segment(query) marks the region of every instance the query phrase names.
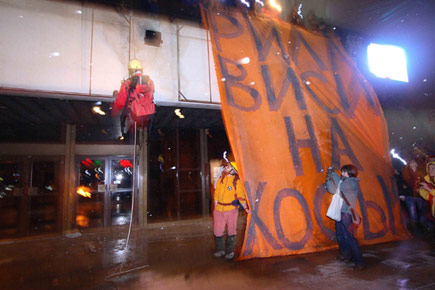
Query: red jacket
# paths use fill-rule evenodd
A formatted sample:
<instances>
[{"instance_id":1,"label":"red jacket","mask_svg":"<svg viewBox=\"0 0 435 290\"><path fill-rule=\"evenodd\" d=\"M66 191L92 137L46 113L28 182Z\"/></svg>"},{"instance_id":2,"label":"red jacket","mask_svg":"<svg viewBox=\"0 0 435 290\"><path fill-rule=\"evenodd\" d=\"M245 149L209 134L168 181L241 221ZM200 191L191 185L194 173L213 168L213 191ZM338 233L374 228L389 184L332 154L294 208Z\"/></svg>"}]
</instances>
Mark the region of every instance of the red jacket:
<instances>
[{"instance_id":1,"label":"red jacket","mask_svg":"<svg viewBox=\"0 0 435 290\"><path fill-rule=\"evenodd\" d=\"M144 116L153 114L155 111L155 106L153 101L154 87L154 83L148 76L144 76L143 79L142 84L137 84L135 88L132 93L130 93L129 101L127 105L126 109L133 119L137 120L139 118ZM112 115L117 116L121 113L124 107L127 100L129 87L130 89L131 79L123 82L114 102L112 105Z\"/></svg>"}]
</instances>

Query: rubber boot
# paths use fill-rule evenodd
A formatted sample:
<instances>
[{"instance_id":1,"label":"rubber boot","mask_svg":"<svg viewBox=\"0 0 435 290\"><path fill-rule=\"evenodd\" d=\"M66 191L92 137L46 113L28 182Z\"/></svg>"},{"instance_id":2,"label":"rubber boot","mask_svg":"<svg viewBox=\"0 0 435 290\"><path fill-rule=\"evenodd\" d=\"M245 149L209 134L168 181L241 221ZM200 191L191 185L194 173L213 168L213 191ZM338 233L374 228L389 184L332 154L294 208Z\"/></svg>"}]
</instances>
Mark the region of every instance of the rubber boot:
<instances>
[{"instance_id":1,"label":"rubber boot","mask_svg":"<svg viewBox=\"0 0 435 290\"><path fill-rule=\"evenodd\" d=\"M224 237L222 236L220 237L215 237L216 248L216 252L214 254L215 257L223 257L225 254Z\"/></svg>"},{"instance_id":2,"label":"rubber boot","mask_svg":"<svg viewBox=\"0 0 435 290\"><path fill-rule=\"evenodd\" d=\"M228 236L227 241L227 254L225 256L226 259L232 259L234 258L235 240L235 235L231 236Z\"/></svg>"}]
</instances>

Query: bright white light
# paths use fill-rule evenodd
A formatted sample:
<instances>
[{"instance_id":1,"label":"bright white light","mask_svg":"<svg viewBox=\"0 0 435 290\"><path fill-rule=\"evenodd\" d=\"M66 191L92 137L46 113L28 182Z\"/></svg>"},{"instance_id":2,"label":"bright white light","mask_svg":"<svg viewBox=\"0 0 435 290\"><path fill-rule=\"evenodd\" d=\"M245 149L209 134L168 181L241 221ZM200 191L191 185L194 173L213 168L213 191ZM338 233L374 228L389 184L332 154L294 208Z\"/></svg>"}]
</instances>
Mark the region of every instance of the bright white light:
<instances>
[{"instance_id":1,"label":"bright white light","mask_svg":"<svg viewBox=\"0 0 435 290\"><path fill-rule=\"evenodd\" d=\"M248 7L250 7L249 1L248 3L246 0L240 0L241 2L242 3L246 5Z\"/></svg>"},{"instance_id":2,"label":"bright white light","mask_svg":"<svg viewBox=\"0 0 435 290\"><path fill-rule=\"evenodd\" d=\"M275 0L269 0L269 2L270 6L277 10L279 12L283 11L282 10L281 6L277 3L276 2Z\"/></svg>"},{"instance_id":3,"label":"bright white light","mask_svg":"<svg viewBox=\"0 0 435 290\"><path fill-rule=\"evenodd\" d=\"M396 153L395 154L395 149L392 149L391 152L391 156L392 154L393 158L399 159L404 165L407 165L407 162L403 159Z\"/></svg>"},{"instance_id":4,"label":"bright white light","mask_svg":"<svg viewBox=\"0 0 435 290\"><path fill-rule=\"evenodd\" d=\"M105 115L107 114L103 111L101 109L99 106L94 106L92 109L92 111L96 114Z\"/></svg>"},{"instance_id":5,"label":"bright white light","mask_svg":"<svg viewBox=\"0 0 435 290\"><path fill-rule=\"evenodd\" d=\"M248 64L250 62L250 58L249 57L245 57L239 60L240 65L241 64Z\"/></svg>"},{"instance_id":6,"label":"bright white light","mask_svg":"<svg viewBox=\"0 0 435 290\"><path fill-rule=\"evenodd\" d=\"M303 19L302 10L301 12L302 4L303 3L299 4L298 10L297 13L301 18L302 19Z\"/></svg>"},{"instance_id":7,"label":"bright white light","mask_svg":"<svg viewBox=\"0 0 435 290\"><path fill-rule=\"evenodd\" d=\"M258 3L263 7L264 7L264 3L263 2L259 0L255 0L256 3Z\"/></svg>"},{"instance_id":8,"label":"bright white light","mask_svg":"<svg viewBox=\"0 0 435 290\"><path fill-rule=\"evenodd\" d=\"M116 177L117 180L122 180L123 179L123 175L121 174L117 174Z\"/></svg>"},{"instance_id":9,"label":"bright white light","mask_svg":"<svg viewBox=\"0 0 435 290\"><path fill-rule=\"evenodd\" d=\"M76 13L78 14L82 14L82 11L81 10L77 10Z\"/></svg>"},{"instance_id":10,"label":"bright white light","mask_svg":"<svg viewBox=\"0 0 435 290\"><path fill-rule=\"evenodd\" d=\"M56 51L54 52L53 52L48 56L51 57L56 57L60 56L60 53Z\"/></svg>"},{"instance_id":11,"label":"bright white light","mask_svg":"<svg viewBox=\"0 0 435 290\"><path fill-rule=\"evenodd\" d=\"M178 108L174 110L175 115L182 119L185 118L183 114L181 113L181 109Z\"/></svg>"},{"instance_id":12,"label":"bright white light","mask_svg":"<svg viewBox=\"0 0 435 290\"><path fill-rule=\"evenodd\" d=\"M371 43L367 48L369 67L370 71L378 77L383 78L405 82L408 82L407 68L406 57L405 51L401 48L396 46L375 44Z\"/></svg>"}]
</instances>

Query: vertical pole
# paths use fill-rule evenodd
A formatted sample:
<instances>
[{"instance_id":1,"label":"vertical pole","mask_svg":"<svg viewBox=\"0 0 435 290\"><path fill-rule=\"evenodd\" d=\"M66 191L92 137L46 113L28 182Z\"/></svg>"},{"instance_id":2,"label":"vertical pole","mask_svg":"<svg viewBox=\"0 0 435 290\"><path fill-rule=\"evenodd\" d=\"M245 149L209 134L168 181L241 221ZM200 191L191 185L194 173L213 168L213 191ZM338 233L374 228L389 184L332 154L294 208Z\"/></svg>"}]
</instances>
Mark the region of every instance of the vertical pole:
<instances>
[{"instance_id":1,"label":"vertical pole","mask_svg":"<svg viewBox=\"0 0 435 290\"><path fill-rule=\"evenodd\" d=\"M91 96L92 90L92 77L93 59L93 42L94 24L94 9L92 9L91 32L91 39L90 56L90 71L89 88L89 96Z\"/></svg>"},{"instance_id":2,"label":"vertical pole","mask_svg":"<svg viewBox=\"0 0 435 290\"><path fill-rule=\"evenodd\" d=\"M206 35L207 49L208 67L209 86L210 99L210 103L214 102L213 101L212 98L212 90L211 85L212 87L211 80L211 70L210 55L209 38L209 30L206 30Z\"/></svg>"},{"instance_id":3,"label":"vertical pole","mask_svg":"<svg viewBox=\"0 0 435 290\"><path fill-rule=\"evenodd\" d=\"M176 50L177 60L177 82L178 88L177 86L178 96L178 101L180 101L180 85L181 87L180 80L180 56L179 37L179 33L183 26L179 26L177 23L176 28L176 46L177 52Z\"/></svg>"},{"instance_id":4,"label":"vertical pole","mask_svg":"<svg viewBox=\"0 0 435 290\"><path fill-rule=\"evenodd\" d=\"M176 131L176 188L177 208L177 219L180 220L181 218L181 200L180 193L180 142L179 133L179 129L177 126Z\"/></svg>"},{"instance_id":5,"label":"vertical pole","mask_svg":"<svg viewBox=\"0 0 435 290\"><path fill-rule=\"evenodd\" d=\"M210 194L209 189L210 180L209 176L208 150L207 137L205 129L200 129L200 151L201 159L200 157L201 167L201 181L202 203L202 214L203 218L207 218L209 211L209 198Z\"/></svg>"},{"instance_id":6,"label":"vertical pole","mask_svg":"<svg viewBox=\"0 0 435 290\"><path fill-rule=\"evenodd\" d=\"M29 232L30 205L30 200L29 191L30 193L31 167L32 163L30 159L25 157L23 160L21 173L22 175L23 186L21 196L20 198L18 222L18 233L23 236L28 234Z\"/></svg>"},{"instance_id":7,"label":"vertical pole","mask_svg":"<svg viewBox=\"0 0 435 290\"><path fill-rule=\"evenodd\" d=\"M111 200L112 190L110 185L112 180L112 163L111 165L112 159L110 158L105 158L105 166L104 170L105 174L105 190L103 194L103 227L107 227L111 225ZM98 198L100 194L97 190L97 192Z\"/></svg>"},{"instance_id":8,"label":"vertical pole","mask_svg":"<svg viewBox=\"0 0 435 290\"><path fill-rule=\"evenodd\" d=\"M131 208L130 221L128 233L126 241L125 247L128 245L130 237L133 222L134 210L135 201L136 187L136 176L138 169L137 171L136 157L136 153L137 133L137 123L135 120L134 125L134 144L133 165L133 170L132 191L132 199Z\"/></svg>"},{"instance_id":9,"label":"vertical pole","mask_svg":"<svg viewBox=\"0 0 435 290\"><path fill-rule=\"evenodd\" d=\"M62 217L63 215L62 232L66 232L72 229L74 223L76 201L75 188L76 183L75 162L75 125L66 124L66 129L65 159L64 182Z\"/></svg>"},{"instance_id":10,"label":"vertical pole","mask_svg":"<svg viewBox=\"0 0 435 290\"><path fill-rule=\"evenodd\" d=\"M148 152L149 148L147 144L148 133L145 127L141 132L139 143L139 164L138 185L139 183L138 190L139 191L138 198L138 221L140 227L146 227L147 223L147 211L148 189Z\"/></svg>"}]
</instances>

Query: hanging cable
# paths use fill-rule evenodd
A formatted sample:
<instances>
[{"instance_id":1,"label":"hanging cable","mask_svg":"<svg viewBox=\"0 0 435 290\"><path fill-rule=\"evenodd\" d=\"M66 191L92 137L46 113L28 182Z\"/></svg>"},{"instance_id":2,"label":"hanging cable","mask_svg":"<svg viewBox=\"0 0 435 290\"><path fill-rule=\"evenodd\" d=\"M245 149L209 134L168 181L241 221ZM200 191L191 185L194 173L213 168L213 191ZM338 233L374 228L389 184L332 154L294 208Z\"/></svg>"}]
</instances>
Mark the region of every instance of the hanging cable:
<instances>
[{"instance_id":1,"label":"hanging cable","mask_svg":"<svg viewBox=\"0 0 435 290\"><path fill-rule=\"evenodd\" d=\"M133 10L132 9L130 18L131 22L132 32L132 38L133 50L133 54L134 56L132 57L136 58L135 40L134 23L133 14Z\"/></svg>"},{"instance_id":2,"label":"hanging cable","mask_svg":"<svg viewBox=\"0 0 435 290\"><path fill-rule=\"evenodd\" d=\"M130 237L132 225L134 208L135 199L136 185L136 176L137 172L136 159L136 147L137 127L137 123L135 120L134 125L134 140L133 169L133 178L132 183L133 181L132 196L131 210L129 228L127 237L126 242L124 248L128 245Z\"/></svg>"}]
</instances>

